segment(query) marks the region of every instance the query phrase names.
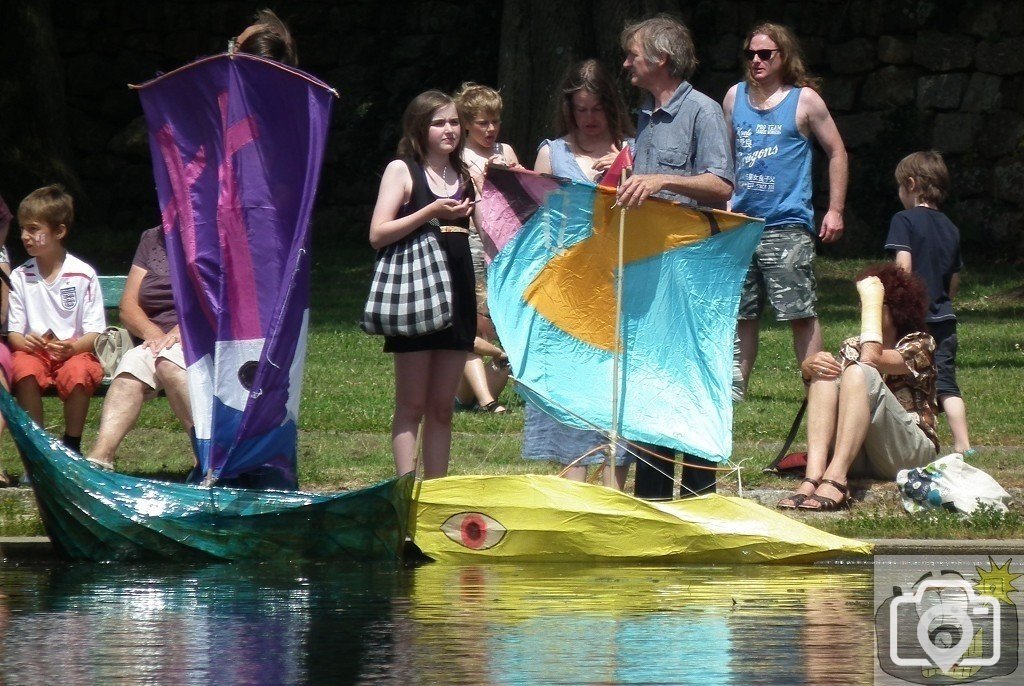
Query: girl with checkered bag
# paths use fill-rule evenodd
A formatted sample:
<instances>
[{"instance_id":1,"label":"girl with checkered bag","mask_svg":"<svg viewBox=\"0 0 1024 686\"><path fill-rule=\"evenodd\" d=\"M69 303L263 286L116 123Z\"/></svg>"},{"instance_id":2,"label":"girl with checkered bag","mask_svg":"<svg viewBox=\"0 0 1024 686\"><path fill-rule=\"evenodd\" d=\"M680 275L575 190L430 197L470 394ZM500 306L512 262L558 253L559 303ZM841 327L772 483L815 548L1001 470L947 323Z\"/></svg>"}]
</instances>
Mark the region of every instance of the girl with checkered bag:
<instances>
[{"instance_id":1,"label":"girl with checkered bag","mask_svg":"<svg viewBox=\"0 0 1024 686\"><path fill-rule=\"evenodd\" d=\"M377 250L423 231L436 232L448 265L452 286L451 325L422 336L385 336L384 352L394 353L396 404L392 427L392 448L398 475L415 470L418 431L422 422L423 478L436 478L446 475L450 455L453 402L468 353L473 349L476 327L473 266L469 246L469 219L475 200L473 185L461 155L464 144L459 117L452 98L433 89L417 96L408 106L403 117L403 135L398 147L398 157L385 168L371 222L370 243Z\"/></svg>"}]
</instances>

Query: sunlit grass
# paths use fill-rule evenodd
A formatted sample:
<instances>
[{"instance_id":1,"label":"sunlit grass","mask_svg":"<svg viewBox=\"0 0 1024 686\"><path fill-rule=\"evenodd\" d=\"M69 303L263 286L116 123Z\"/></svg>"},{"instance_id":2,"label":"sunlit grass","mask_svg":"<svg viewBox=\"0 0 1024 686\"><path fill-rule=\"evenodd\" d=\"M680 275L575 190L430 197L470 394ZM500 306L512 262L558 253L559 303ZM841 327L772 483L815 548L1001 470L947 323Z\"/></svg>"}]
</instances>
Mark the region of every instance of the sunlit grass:
<instances>
[{"instance_id":1,"label":"sunlit grass","mask_svg":"<svg viewBox=\"0 0 1024 686\"><path fill-rule=\"evenodd\" d=\"M391 356L381 353L381 339L362 334L356 323L366 292L371 267L361 252L358 263L343 255L320 257L315 266L312 323L300 421L300 480L305 489L328 490L366 485L391 475L390 424L394 398ZM1024 486L1024 429L1021 418L1024 383L1024 299L1024 269L981 265L966 272L957 308L960 316L960 382L968 408L973 442L980 448L976 464L994 475L1004 486ZM786 489L792 485L759 473L779 448L802 398L803 387L797 375L788 326L765 320L762 330L761 349L746 401L735 408L734 461L744 461L744 484ZM521 402L507 390L502 399L512 411L505 415L459 413L454 418L452 474L554 472L556 468L519 458L523 415ZM134 475L182 479L191 466L190 447L163 398L146 404L136 430L127 438L118 454L118 468ZM843 338L856 332L859 323L852 277L865 262L822 260L818 260L819 302L827 349L835 349ZM939 523L934 530L899 512L874 520L865 512L847 517L837 530L864 536L921 535L941 530L947 535L970 535L970 526ZM21 472L12 443L6 433L0 442L4 466L13 473ZM93 401L84 440L86 450L95 438L101 400ZM0 531L13 532L18 517L0 503ZM60 408L55 399L46 399L47 423L60 430ZM991 525L1000 531L1021 529L1019 520ZM940 418L940 435L945 446L951 445L946 425Z\"/></svg>"}]
</instances>

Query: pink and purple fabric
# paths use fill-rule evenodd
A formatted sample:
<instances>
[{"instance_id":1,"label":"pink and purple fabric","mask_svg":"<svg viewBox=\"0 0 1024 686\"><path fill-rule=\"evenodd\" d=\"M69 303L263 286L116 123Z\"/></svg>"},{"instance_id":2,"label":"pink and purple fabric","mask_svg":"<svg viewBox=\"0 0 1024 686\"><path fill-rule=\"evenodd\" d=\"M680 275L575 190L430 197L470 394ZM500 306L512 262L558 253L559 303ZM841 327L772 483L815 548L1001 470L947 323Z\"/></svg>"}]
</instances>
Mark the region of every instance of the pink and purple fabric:
<instances>
[{"instance_id":1,"label":"pink and purple fabric","mask_svg":"<svg viewBox=\"0 0 1024 686\"><path fill-rule=\"evenodd\" d=\"M149 130L154 171L188 370L200 467L207 483L223 482L257 470L270 470L279 476L270 482L286 487L296 487L297 420L309 314L310 245L309 225L322 163L334 92L325 84L301 71L276 62L241 53L205 58L138 87Z\"/></svg>"}]
</instances>

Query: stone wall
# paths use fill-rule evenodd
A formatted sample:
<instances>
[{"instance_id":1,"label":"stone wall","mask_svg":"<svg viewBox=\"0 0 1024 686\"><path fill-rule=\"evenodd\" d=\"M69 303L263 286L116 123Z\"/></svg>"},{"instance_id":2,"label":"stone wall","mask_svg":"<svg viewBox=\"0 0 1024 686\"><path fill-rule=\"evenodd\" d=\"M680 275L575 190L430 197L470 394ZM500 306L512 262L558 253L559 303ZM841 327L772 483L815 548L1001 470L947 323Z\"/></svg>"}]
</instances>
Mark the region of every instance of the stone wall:
<instances>
[{"instance_id":1,"label":"stone wall","mask_svg":"<svg viewBox=\"0 0 1024 686\"><path fill-rule=\"evenodd\" d=\"M706 0L696 3L647 3L644 7L677 8L693 29L702 63L694 84L718 100L741 75L739 51L745 29L765 17L795 27L813 70L825 78L823 91L850 152L851 173L846 240L826 250L834 254L878 254L891 214L899 209L892 172L900 157L916 149L935 148L945 152L953 173L953 194L946 208L961 227L967 253L1019 260L1024 253L1021 213L1024 203L1024 50L1024 3L1017 1L825 0L780 2ZM494 84L498 73L501 2L416 1L378 2L358 0L343 3L304 0L277 4L296 34L302 66L339 90L316 217L316 241L325 246L340 242L367 251L365 236L380 172L393 153L402 109L414 94L431 86L451 91L464 79ZM71 166L81 183L80 226L107 236L94 259L113 269L126 268L140 230L159 221L138 97L126 87L199 56L223 50L229 37L238 34L259 2L205 1L53 0L52 21L65 81ZM3 193L12 204L39 179L0 178ZM816 166L819 210L827 200L823 163ZM515 102L506 102L507 117L517 116ZM613 38L621 24L600 28ZM550 133L536 130L536 141Z\"/></svg>"},{"instance_id":2,"label":"stone wall","mask_svg":"<svg viewBox=\"0 0 1024 686\"><path fill-rule=\"evenodd\" d=\"M719 100L741 69L737 52L747 27L766 16L795 28L813 72L824 77L823 92L849 152L851 176L846 216L847 238L830 251L868 255L879 254L892 213L900 209L893 176L896 163L905 155L919 149L936 149L944 153L952 173L952 194L945 208L961 228L964 247L969 254L1015 259L1024 258L1024 53L1019 49L1024 26L1024 3L1016 1L960 2L901 0L874 2L866 0L819 2L744 2L704 4L705 28L695 27L703 66L694 82ZM815 166L818 213L827 205L827 184L822 163Z\"/></svg>"},{"instance_id":3,"label":"stone wall","mask_svg":"<svg viewBox=\"0 0 1024 686\"><path fill-rule=\"evenodd\" d=\"M434 86L450 92L466 78L493 84L497 70L497 42L486 35L460 30L464 26L498 26L501 3L465 3L441 0L388 2L353 0L342 3L305 1L277 4L277 10L296 34L301 67L334 86L341 96L335 102L315 221L315 240L322 246L359 237L358 248L371 255L367 241L368 221L381 171L394 152L403 108L416 93ZM88 247L113 269L128 268L140 230L159 223L145 128L137 95L127 88L203 55L224 51L228 40L248 24L254 9L268 3L238 2L154 2L134 0L78 2L55 1L52 21L66 74L67 117L73 146L73 165L84 193L79 203L81 231L103 231L108 239Z\"/></svg>"}]
</instances>

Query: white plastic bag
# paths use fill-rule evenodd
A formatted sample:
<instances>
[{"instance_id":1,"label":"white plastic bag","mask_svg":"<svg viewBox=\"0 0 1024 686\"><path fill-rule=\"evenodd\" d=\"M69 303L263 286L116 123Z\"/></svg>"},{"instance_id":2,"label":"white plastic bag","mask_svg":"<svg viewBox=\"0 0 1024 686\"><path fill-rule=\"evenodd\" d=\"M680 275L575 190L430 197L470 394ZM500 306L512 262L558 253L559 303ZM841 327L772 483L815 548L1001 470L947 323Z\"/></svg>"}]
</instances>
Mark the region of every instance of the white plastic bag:
<instances>
[{"instance_id":1,"label":"white plastic bag","mask_svg":"<svg viewBox=\"0 0 1024 686\"><path fill-rule=\"evenodd\" d=\"M989 474L965 462L958 452L938 459L922 468L899 471L896 481L905 511L912 512L943 507L967 514L974 512L980 506L985 505L1006 513L1010 496Z\"/></svg>"}]
</instances>

